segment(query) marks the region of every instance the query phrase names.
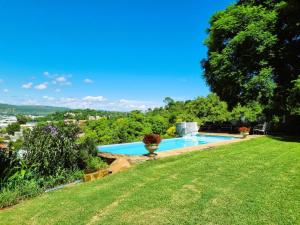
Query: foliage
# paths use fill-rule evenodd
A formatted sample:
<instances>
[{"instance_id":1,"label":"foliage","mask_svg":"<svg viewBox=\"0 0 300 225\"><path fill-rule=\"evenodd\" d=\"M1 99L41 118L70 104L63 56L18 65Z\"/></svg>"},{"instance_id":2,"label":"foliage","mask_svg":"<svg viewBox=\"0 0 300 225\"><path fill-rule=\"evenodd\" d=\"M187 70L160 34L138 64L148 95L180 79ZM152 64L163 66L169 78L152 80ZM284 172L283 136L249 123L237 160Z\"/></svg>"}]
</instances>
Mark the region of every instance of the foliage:
<instances>
[{"instance_id":1,"label":"foliage","mask_svg":"<svg viewBox=\"0 0 300 225\"><path fill-rule=\"evenodd\" d=\"M14 173L15 169L19 164L19 161L17 157L17 153L12 151L6 152L0 150L0 191L3 184L9 177L11 175Z\"/></svg>"},{"instance_id":2,"label":"foliage","mask_svg":"<svg viewBox=\"0 0 300 225\"><path fill-rule=\"evenodd\" d=\"M96 171L107 167L107 164L104 162L98 157L91 157L88 161L86 168L87 171Z\"/></svg>"},{"instance_id":3,"label":"foliage","mask_svg":"<svg viewBox=\"0 0 300 225\"><path fill-rule=\"evenodd\" d=\"M290 96L288 98L288 106L290 111L292 115L296 115L300 116L300 100L299 102L300 96L300 74L297 80L292 81L292 83L293 85L289 92L290 92Z\"/></svg>"},{"instance_id":4,"label":"foliage","mask_svg":"<svg viewBox=\"0 0 300 225\"><path fill-rule=\"evenodd\" d=\"M3 207L11 206L26 198L35 196L41 193L43 191L35 180L24 180L23 182L18 184L18 185L13 186L9 185L0 191L0 208L5 208Z\"/></svg>"},{"instance_id":5,"label":"foliage","mask_svg":"<svg viewBox=\"0 0 300 225\"><path fill-rule=\"evenodd\" d=\"M161 139L160 135L156 134L148 134L147 136L146 134L143 140L144 144L146 145L150 145L154 144L159 145L162 139Z\"/></svg>"},{"instance_id":6,"label":"foliage","mask_svg":"<svg viewBox=\"0 0 300 225\"><path fill-rule=\"evenodd\" d=\"M259 103L255 102L251 102L244 106L242 106L239 104L236 105L233 109L231 113L231 118L236 121L238 121L242 123L252 122L259 121L260 119L263 115L263 109Z\"/></svg>"},{"instance_id":7,"label":"foliage","mask_svg":"<svg viewBox=\"0 0 300 225\"><path fill-rule=\"evenodd\" d=\"M168 137L174 137L176 133L176 127L175 126L171 126L171 127L167 129L166 134Z\"/></svg>"},{"instance_id":8,"label":"foliage","mask_svg":"<svg viewBox=\"0 0 300 225\"><path fill-rule=\"evenodd\" d=\"M72 182L75 180L82 179L83 175L83 172L78 170L74 171L65 171L55 175L55 176L42 177L38 177L33 171L27 170L23 168L15 173L13 176L11 176L1 189L0 196L0 208L2 208L16 204L22 200L35 196L45 191L45 189L54 187L54 186L66 183Z\"/></svg>"},{"instance_id":9,"label":"foliage","mask_svg":"<svg viewBox=\"0 0 300 225\"><path fill-rule=\"evenodd\" d=\"M202 62L205 70L204 76L212 91L218 94L222 100L226 101L231 109L239 104L243 106L247 105L252 101L264 106L263 111L264 115L270 120L275 116L283 117L284 115L288 118L299 114L299 85L300 63L299 59L300 43L300 31L299 27L300 15L300 2L297 0L288 0L276 1L266 0L262 1L258 0L240 0L225 10L215 13L211 19L208 31L209 35L205 43L208 48L208 58Z\"/></svg>"},{"instance_id":10,"label":"foliage","mask_svg":"<svg viewBox=\"0 0 300 225\"><path fill-rule=\"evenodd\" d=\"M16 140L14 143L13 141L9 142L9 149L14 150L12 151L17 151L21 149L23 145L23 140L21 139Z\"/></svg>"},{"instance_id":11,"label":"foliage","mask_svg":"<svg viewBox=\"0 0 300 225\"><path fill-rule=\"evenodd\" d=\"M18 123L22 125L23 124L25 124L30 120L27 116L20 114L16 116Z\"/></svg>"},{"instance_id":12,"label":"foliage","mask_svg":"<svg viewBox=\"0 0 300 225\"><path fill-rule=\"evenodd\" d=\"M20 131L20 125L17 121L16 123L9 124L6 128L6 132L11 135L12 135L16 132Z\"/></svg>"},{"instance_id":13,"label":"foliage","mask_svg":"<svg viewBox=\"0 0 300 225\"><path fill-rule=\"evenodd\" d=\"M273 82L273 70L268 59L273 58L274 56L272 48L276 43L276 36L274 32L277 16L276 12L267 10L260 6L234 5L223 11L217 13L211 18L208 38L205 42L209 49L209 55L204 64L205 72L205 77L212 90L215 92L232 107L238 103L245 104L250 100L262 103L268 103L273 95L273 92L276 86Z\"/></svg>"},{"instance_id":14,"label":"foliage","mask_svg":"<svg viewBox=\"0 0 300 225\"><path fill-rule=\"evenodd\" d=\"M213 94L209 94L206 98L202 97L198 97L193 101L188 102L187 106L189 114L189 115L193 115L194 118L198 118L198 122L200 126L203 122L214 122L212 123L221 122L225 122L229 120L230 114L227 108L227 104L225 102L221 101L219 97L215 94L211 93Z\"/></svg>"},{"instance_id":15,"label":"foliage","mask_svg":"<svg viewBox=\"0 0 300 225\"><path fill-rule=\"evenodd\" d=\"M71 125L55 126L51 125L49 126L39 126L24 135L24 148L25 152L24 159L26 164L35 169L40 176L56 176L67 171L74 171L78 169L85 169L91 157L97 156L97 150L94 142L91 138L87 138L79 142L77 141L80 130L77 126Z\"/></svg>"},{"instance_id":16,"label":"foliage","mask_svg":"<svg viewBox=\"0 0 300 225\"><path fill-rule=\"evenodd\" d=\"M83 178L84 172L81 170L67 171L69 170L61 170L61 171L54 175L49 176L45 177L46 176L40 176L36 178L36 179L41 187L43 187L43 189L50 188L52 188L58 185L63 184L69 183L77 180L81 180Z\"/></svg>"},{"instance_id":17,"label":"foliage","mask_svg":"<svg viewBox=\"0 0 300 225\"><path fill-rule=\"evenodd\" d=\"M24 159L27 165L32 166L36 169L38 173L45 176L54 175L60 171L64 169L72 170L77 169L77 155L78 151L76 143L76 138L79 132L78 128L74 126L57 127L53 126L47 126L45 127L37 127L32 131L25 133L24 138L24 146L25 154Z\"/></svg>"},{"instance_id":18,"label":"foliage","mask_svg":"<svg viewBox=\"0 0 300 225\"><path fill-rule=\"evenodd\" d=\"M84 120L88 120L90 116L92 116L96 117L96 116L100 117L109 118L109 119L114 118L121 117L127 114L124 112L103 111L101 111L90 109L77 109L75 110L61 111L63 112L58 111L49 115L37 119L38 122L55 121L62 121L66 119Z\"/></svg>"},{"instance_id":19,"label":"foliage","mask_svg":"<svg viewBox=\"0 0 300 225\"><path fill-rule=\"evenodd\" d=\"M89 167L98 168L106 165L100 158L94 159L97 154L97 150L94 142L88 138L82 141L78 142L78 135L80 131L78 127L71 125L50 125L46 126L38 126L31 131L27 130L24 136L24 143L22 149L23 154L18 156L19 150L22 145L22 141L18 141L14 143L10 142L10 150L7 152L0 151L0 188L1 192L0 197L0 207L8 206L16 203L25 198L36 195L45 189L60 184L74 181L83 177L83 170Z\"/></svg>"},{"instance_id":20,"label":"foliage","mask_svg":"<svg viewBox=\"0 0 300 225\"><path fill-rule=\"evenodd\" d=\"M255 102L251 102L245 105L239 105L231 111L229 110L226 102L220 100L220 99L216 94L212 93L205 97L199 97L194 100L182 101L176 101L168 97L165 101L167 105L163 107L151 109L145 112L135 111L130 112L123 116L109 119L104 117L98 120L90 121L83 127L84 135L83 139L89 138L94 140L98 144L102 145L116 143L124 143L143 140L144 135L151 133L158 134L166 138L173 137L175 136L176 130L175 126L177 122L185 121L189 122L196 121L200 126L204 123L208 122L217 124L220 123L235 121L240 121L242 114L248 122L255 122L261 118L263 109L259 103Z\"/></svg>"}]
</instances>

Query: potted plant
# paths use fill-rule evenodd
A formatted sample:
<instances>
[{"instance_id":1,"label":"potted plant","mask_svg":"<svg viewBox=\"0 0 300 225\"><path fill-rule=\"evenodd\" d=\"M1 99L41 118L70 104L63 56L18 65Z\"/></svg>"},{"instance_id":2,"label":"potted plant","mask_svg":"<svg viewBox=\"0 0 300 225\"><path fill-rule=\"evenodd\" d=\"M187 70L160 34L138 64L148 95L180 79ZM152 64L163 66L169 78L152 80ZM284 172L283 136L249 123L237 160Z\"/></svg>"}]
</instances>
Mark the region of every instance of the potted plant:
<instances>
[{"instance_id":1,"label":"potted plant","mask_svg":"<svg viewBox=\"0 0 300 225\"><path fill-rule=\"evenodd\" d=\"M240 126L239 131L243 138L245 138L249 135L250 129L251 128L245 127L241 127Z\"/></svg>"},{"instance_id":2,"label":"potted plant","mask_svg":"<svg viewBox=\"0 0 300 225\"><path fill-rule=\"evenodd\" d=\"M152 156L156 154L154 153L158 148L161 141L161 139L160 135L156 134L147 134L149 135L145 135L143 141L145 145L145 147L148 151L150 156Z\"/></svg>"}]
</instances>

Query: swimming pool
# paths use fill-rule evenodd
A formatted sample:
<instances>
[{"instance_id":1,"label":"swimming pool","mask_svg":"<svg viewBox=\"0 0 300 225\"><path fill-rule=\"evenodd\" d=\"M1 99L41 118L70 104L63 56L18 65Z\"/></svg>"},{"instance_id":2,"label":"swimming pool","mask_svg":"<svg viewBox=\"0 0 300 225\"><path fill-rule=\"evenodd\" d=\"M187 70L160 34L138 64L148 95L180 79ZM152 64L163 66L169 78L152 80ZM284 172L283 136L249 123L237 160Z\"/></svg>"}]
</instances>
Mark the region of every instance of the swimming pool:
<instances>
[{"instance_id":1,"label":"swimming pool","mask_svg":"<svg viewBox=\"0 0 300 225\"><path fill-rule=\"evenodd\" d=\"M160 143L159 148L156 152L160 152L188 147L218 142L230 140L234 140L235 138L234 137L222 136L210 136L198 135L194 135L196 136L191 136L180 138L165 139ZM144 146L144 143L140 142L133 142L135 143L118 144L98 146L98 150L102 152L106 152L114 154L137 155L143 155L148 153Z\"/></svg>"}]
</instances>

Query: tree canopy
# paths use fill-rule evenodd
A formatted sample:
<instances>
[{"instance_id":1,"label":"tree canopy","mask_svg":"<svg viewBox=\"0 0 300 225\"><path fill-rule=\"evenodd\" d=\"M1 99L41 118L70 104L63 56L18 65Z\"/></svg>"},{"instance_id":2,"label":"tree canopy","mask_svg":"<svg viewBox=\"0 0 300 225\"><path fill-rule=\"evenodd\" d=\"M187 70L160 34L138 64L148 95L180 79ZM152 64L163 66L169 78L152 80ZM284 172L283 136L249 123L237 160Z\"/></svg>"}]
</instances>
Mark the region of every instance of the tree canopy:
<instances>
[{"instance_id":1,"label":"tree canopy","mask_svg":"<svg viewBox=\"0 0 300 225\"><path fill-rule=\"evenodd\" d=\"M256 102L263 106L266 115L300 115L299 105L300 61L300 2L297 0L273 1L269 0L240 0L236 3L225 10L215 13L210 20L210 27L208 31L209 36L205 42L208 48L208 56L203 62L203 66L205 71L204 76L212 91L218 94L222 100L226 101L231 109L238 104L246 105L252 102Z\"/></svg>"}]
</instances>

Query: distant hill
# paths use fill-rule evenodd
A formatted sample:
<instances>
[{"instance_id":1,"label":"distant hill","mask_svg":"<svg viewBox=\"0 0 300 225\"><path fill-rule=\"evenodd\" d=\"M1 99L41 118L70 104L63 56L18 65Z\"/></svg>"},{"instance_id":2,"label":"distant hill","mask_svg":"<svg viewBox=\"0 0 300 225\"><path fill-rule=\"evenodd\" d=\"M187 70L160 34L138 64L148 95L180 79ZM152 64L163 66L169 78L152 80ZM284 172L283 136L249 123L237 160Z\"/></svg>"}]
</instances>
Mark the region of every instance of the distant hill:
<instances>
[{"instance_id":1,"label":"distant hill","mask_svg":"<svg viewBox=\"0 0 300 225\"><path fill-rule=\"evenodd\" d=\"M68 108L59 107L45 106L25 105L14 105L4 104L0 103L0 114L12 115L23 114L30 115L43 116L51 114L57 112L61 112L69 110Z\"/></svg>"}]
</instances>

